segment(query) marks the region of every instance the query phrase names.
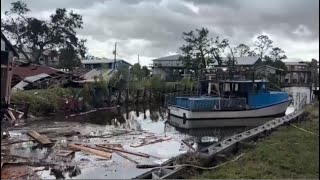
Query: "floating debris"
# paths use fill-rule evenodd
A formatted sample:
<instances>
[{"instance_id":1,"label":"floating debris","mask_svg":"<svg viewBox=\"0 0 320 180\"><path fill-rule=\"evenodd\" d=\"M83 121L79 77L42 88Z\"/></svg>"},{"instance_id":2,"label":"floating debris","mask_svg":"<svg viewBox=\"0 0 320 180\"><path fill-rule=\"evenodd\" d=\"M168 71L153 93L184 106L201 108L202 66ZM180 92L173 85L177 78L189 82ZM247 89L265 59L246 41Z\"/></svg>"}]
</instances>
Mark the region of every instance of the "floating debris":
<instances>
[{"instance_id":1,"label":"floating debris","mask_svg":"<svg viewBox=\"0 0 320 180\"><path fill-rule=\"evenodd\" d=\"M45 135L41 135L38 133L34 131L31 131L27 133L27 134L37 141L39 143L43 145L48 145L46 146L53 145L53 142L48 139Z\"/></svg>"},{"instance_id":2,"label":"floating debris","mask_svg":"<svg viewBox=\"0 0 320 180\"><path fill-rule=\"evenodd\" d=\"M100 150L95 149L80 145L81 144L70 144L69 147L80 150L94 154L102 157L105 158L111 159L112 155L112 153L107 152Z\"/></svg>"}]
</instances>

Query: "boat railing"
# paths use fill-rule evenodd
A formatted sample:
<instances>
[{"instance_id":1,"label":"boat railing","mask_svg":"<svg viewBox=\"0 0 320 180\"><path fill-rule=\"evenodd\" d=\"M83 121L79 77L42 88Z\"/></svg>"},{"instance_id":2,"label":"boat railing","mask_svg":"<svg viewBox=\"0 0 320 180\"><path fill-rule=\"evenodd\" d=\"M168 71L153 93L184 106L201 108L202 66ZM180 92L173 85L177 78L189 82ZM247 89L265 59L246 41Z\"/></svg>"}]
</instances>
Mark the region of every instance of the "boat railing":
<instances>
[{"instance_id":1,"label":"boat railing","mask_svg":"<svg viewBox=\"0 0 320 180\"><path fill-rule=\"evenodd\" d=\"M194 97L198 96L199 98L199 94L198 91L184 91L180 92L168 93L164 95L164 103L165 107L172 105L176 105L176 98L179 97Z\"/></svg>"},{"instance_id":2,"label":"boat railing","mask_svg":"<svg viewBox=\"0 0 320 180\"><path fill-rule=\"evenodd\" d=\"M167 104L168 106L173 105L181 107L189 110L196 111L201 111L222 110L242 110L246 109L247 104L246 102L246 98L230 98L216 97L204 96L200 97L198 96L193 98L192 96L175 96L167 100Z\"/></svg>"}]
</instances>

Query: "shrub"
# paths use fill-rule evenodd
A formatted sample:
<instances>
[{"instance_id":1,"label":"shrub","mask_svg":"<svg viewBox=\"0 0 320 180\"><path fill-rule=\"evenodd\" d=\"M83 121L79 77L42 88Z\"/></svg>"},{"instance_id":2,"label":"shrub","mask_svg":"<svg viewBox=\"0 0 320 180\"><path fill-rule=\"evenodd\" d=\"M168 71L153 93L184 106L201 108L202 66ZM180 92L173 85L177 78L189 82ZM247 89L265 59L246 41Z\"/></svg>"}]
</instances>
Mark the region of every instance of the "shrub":
<instances>
[{"instance_id":1,"label":"shrub","mask_svg":"<svg viewBox=\"0 0 320 180\"><path fill-rule=\"evenodd\" d=\"M15 102L22 103L26 102L30 103L30 112L34 114L46 114L54 112L56 112L62 109L64 105L64 97L75 95L73 94L77 91L68 88L64 88L54 87L56 88L48 89L42 89L32 90L18 91L13 93L12 96L12 100Z\"/></svg>"}]
</instances>

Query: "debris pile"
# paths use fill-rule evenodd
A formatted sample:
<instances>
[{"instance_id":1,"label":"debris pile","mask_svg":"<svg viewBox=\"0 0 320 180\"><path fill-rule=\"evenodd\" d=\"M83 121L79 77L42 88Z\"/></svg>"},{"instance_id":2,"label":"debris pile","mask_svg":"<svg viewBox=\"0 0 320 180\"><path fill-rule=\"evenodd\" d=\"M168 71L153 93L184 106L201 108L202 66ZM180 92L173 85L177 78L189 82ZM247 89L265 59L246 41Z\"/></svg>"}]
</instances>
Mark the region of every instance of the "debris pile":
<instances>
[{"instance_id":1,"label":"debris pile","mask_svg":"<svg viewBox=\"0 0 320 180\"><path fill-rule=\"evenodd\" d=\"M93 167L105 167L107 162L107 169L113 168L120 169L119 164L132 168L139 169L146 171L150 168L160 166L166 159L150 154L143 152L139 152L138 147L150 145L155 145L164 141L174 140L174 137L164 136L159 136L145 131L139 132L118 129L114 132L110 133L102 132L98 133L86 132L79 132L80 126L79 130L58 126L40 130L30 127L24 127L19 129L21 133L19 136L15 135L12 137L4 140L1 144L2 149L1 154L1 175L9 179L20 178L28 178L37 179L44 178L37 172L47 172L48 178L70 178L81 174L80 166L85 167L94 164ZM40 153L35 155L27 153L21 153L25 147L29 147L34 151ZM137 170L138 174L141 174L141 171Z\"/></svg>"}]
</instances>

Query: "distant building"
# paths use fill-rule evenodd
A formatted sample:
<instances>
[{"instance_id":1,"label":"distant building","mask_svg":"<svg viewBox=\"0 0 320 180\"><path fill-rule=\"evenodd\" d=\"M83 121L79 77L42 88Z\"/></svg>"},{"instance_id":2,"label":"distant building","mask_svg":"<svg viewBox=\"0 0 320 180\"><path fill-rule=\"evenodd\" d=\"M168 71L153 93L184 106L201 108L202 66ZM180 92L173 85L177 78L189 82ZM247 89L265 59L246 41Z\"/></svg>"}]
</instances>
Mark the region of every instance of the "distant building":
<instances>
[{"instance_id":1,"label":"distant building","mask_svg":"<svg viewBox=\"0 0 320 180\"><path fill-rule=\"evenodd\" d=\"M276 74L277 71L284 71L283 69L277 68L267 65L261 65L263 66L259 66L255 68L255 73L258 74L262 74L266 76L270 74Z\"/></svg>"},{"instance_id":2,"label":"distant building","mask_svg":"<svg viewBox=\"0 0 320 180\"><path fill-rule=\"evenodd\" d=\"M159 75L162 79L166 80L170 80L173 78L179 81L179 77L176 76L179 75L181 80L181 77L186 75L187 70L185 69L183 64L179 59L180 55L176 54L178 55L174 55L153 59L152 72L153 75ZM258 66L262 64L261 58L257 57L236 57L236 61L235 66L243 68L253 68ZM224 63L220 65L216 62L209 65L211 66L207 69L211 69L222 68L229 66L224 62L226 62L227 58L223 58Z\"/></svg>"},{"instance_id":3,"label":"distant building","mask_svg":"<svg viewBox=\"0 0 320 180\"><path fill-rule=\"evenodd\" d=\"M178 78L180 77L176 77L178 73L180 75L184 74L184 66L182 62L180 61L179 60L180 55L170 55L172 56L168 56L155 59L151 60L153 61L152 70L152 75L156 75L160 76L161 79L166 80L173 80L173 78Z\"/></svg>"},{"instance_id":4,"label":"distant building","mask_svg":"<svg viewBox=\"0 0 320 180\"><path fill-rule=\"evenodd\" d=\"M117 59L115 64L113 59L103 59L95 60L97 59L92 60L88 60L84 59L86 60L81 60L82 65L83 63L84 68L89 69L100 69L104 68L109 69L117 69L122 67L124 68L128 68L133 65L131 65L131 64L122 59Z\"/></svg>"},{"instance_id":5,"label":"distant building","mask_svg":"<svg viewBox=\"0 0 320 180\"><path fill-rule=\"evenodd\" d=\"M255 56L245 56L243 57L235 57L235 66L239 67L248 68L254 68L259 66L262 65L262 61L259 57ZM212 66L217 67L227 67L228 65L226 64L227 60L227 58L225 57L223 57L223 63L222 65L218 65L218 62L213 63Z\"/></svg>"},{"instance_id":6,"label":"distant building","mask_svg":"<svg viewBox=\"0 0 320 180\"><path fill-rule=\"evenodd\" d=\"M301 61L299 62L285 62L285 64L287 67L288 71L285 77L285 80L286 86L308 86L311 80L311 72L310 63L308 62Z\"/></svg>"},{"instance_id":7,"label":"distant building","mask_svg":"<svg viewBox=\"0 0 320 180\"><path fill-rule=\"evenodd\" d=\"M3 101L4 102L10 104L11 88L12 73L13 67L13 63L15 58L19 58L19 56L12 45L4 35L1 31L1 105Z\"/></svg>"}]
</instances>

